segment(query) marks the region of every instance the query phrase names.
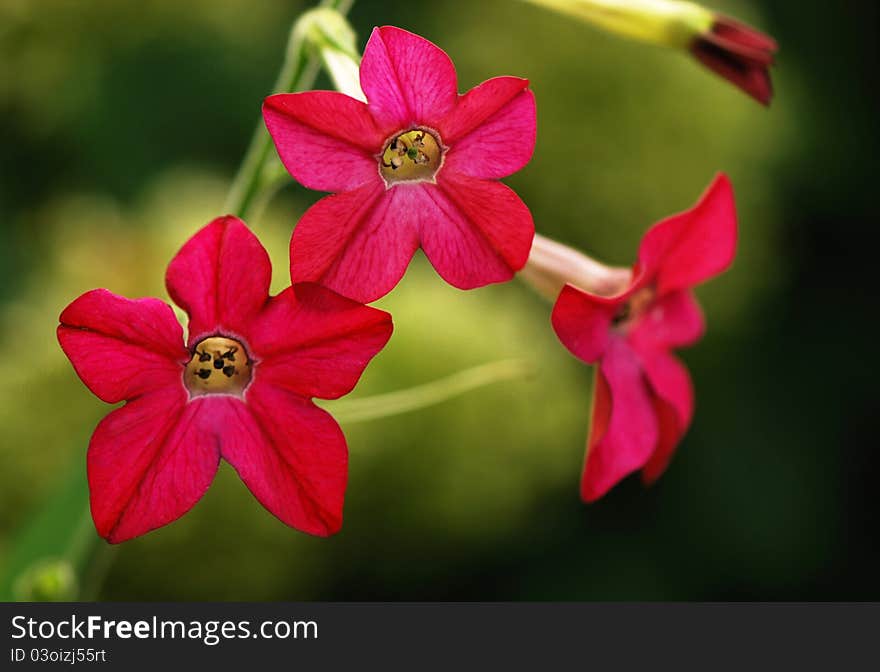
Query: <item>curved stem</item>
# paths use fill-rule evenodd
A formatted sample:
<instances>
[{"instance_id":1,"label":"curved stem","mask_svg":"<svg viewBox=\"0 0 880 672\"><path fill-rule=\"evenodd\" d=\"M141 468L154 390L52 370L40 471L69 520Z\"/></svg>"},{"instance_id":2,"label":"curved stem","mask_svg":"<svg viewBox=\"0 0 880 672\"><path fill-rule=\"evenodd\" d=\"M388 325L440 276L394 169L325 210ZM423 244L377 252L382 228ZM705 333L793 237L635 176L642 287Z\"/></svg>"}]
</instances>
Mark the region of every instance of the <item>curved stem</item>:
<instances>
[{"instance_id":1,"label":"curved stem","mask_svg":"<svg viewBox=\"0 0 880 672\"><path fill-rule=\"evenodd\" d=\"M257 125L241 165L233 181L225 206L226 212L246 220L253 210L264 184L264 171L268 159L273 156L271 140L261 118ZM272 93L302 91L312 87L321 67L321 56L309 49L307 35L294 26L291 32L284 61ZM322 0L319 6L333 9L344 15L351 7L353 0Z\"/></svg>"},{"instance_id":2,"label":"curved stem","mask_svg":"<svg viewBox=\"0 0 880 672\"><path fill-rule=\"evenodd\" d=\"M44 510L30 525L26 526L6 557L0 580L0 600L62 600L91 599L97 594L102 580L115 554L115 549L102 544L93 526L88 505L88 487L84 470L76 469L58 492L48 501ZM270 138L260 119L226 201L226 210L242 218L254 212L264 201L262 196L265 189L277 184L266 169L272 156ZM313 84L321 67L320 57L308 45L306 35L295 26L291 33L284 61L274 88L275 92L309 89ZM345 14L353 4L353 0L322 0L320 6Z\"/></svg>"},{"instance_id":3,"label":"curved stem","mask_svg":"<svg viewBox=\"0 0 880 672\"><path fill-rule=\"evenodd\" d=\"M437 404L478 388L494 383L529 376L535 371L529 362L519 359L510 359L493 362L457 372L444 378L406 389L357 399L348 399L330 402L326 406L340 422L361 422L409 412Z\"/></svg>"}]
</instances>

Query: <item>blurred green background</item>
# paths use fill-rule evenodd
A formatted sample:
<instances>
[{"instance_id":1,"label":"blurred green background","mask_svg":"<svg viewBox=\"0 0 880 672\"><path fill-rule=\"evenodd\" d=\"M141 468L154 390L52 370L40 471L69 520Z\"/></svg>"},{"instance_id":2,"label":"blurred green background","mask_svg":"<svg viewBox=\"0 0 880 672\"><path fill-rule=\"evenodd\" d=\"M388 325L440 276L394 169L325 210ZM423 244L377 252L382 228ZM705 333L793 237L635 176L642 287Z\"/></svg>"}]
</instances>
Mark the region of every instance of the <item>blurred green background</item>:
<instances>
[{"instance_id":1,"label":"blurred green background","mask_svg":"<svg viewBox=\"0 0 880 672\"><path fill-rule=\"evenodd\" d=\"M344 530L328 541L293 532L264 511L226 465L201 504L175 524L98 555L85 596L112 600L511 599L880 599L878 524L875 491L878 403L874 341L878 320L873 274L877 219L869 178L877 157L876 94L870 70L877 59L876 4L719 0L712 6L761 27L781 42L774 103L768 111L681 55L632 43L514 0L359 1L350 13L362 46L373 25L394 24L418 32L446 49L457 65L461 91L500 73L530 77L540 110L538 144L532 164L508 180L533 210L538 230L615 263L628 264L647 225L692 204L718 170L729 172L737 192L742 240L735 268L699 291L710 328L702 343L683 353L696 383L696 420L665 477L651 490L630 478L598 504L583 506L577 491L590 405L591 373L559 345L549 326L549 305L518 282L465 293L446 287L420 255L399 287L379 304L394 313L396 329L390 346L370 365L354 397L423 383L483 362L522 356L536 367L531 378L493 385L418 412L344 427L352 454ZM55 342L57 315L79 293L100 286L128 296L162 296L165 264L183 241L218 213L280 63L290 23L308 4L290 0L226 1L4 0L0 3L0 227L0 362L0 565L20 542L37 550L93 535L89 521L73 516L84 504L79 486L89 433L108 409L81 384ZM278 289L286 282L289 231L302 212L322 195L290 184L252 225L272 253Z\"/></svg>"}]
</instances>

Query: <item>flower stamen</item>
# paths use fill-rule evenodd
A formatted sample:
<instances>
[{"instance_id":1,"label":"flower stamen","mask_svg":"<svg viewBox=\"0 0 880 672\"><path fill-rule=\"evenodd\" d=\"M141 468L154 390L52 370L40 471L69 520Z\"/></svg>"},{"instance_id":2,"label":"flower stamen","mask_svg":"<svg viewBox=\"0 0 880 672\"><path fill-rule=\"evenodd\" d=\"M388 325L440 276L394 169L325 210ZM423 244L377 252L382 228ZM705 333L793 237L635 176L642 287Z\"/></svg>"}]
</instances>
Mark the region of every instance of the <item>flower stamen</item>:
<instances>
[{"instance_id":1,"label":"flower stamen","mask_svg":"<svg viewBox=\"0 0 880 672\"><path fill-rule=\"evenodd\" d=\"M443 147L439 139L432 131L417 128L395 135L390 141L379 158L380 172L388 187L395 183L408 181L413 182L428 181L433 182L437 171L442 163Z\"/></svg>"},{"instance_id":2,"label":"flower stamen","mask_svg":"<svg viewBox=\"0 0 880 672\"><path fill-rule=\"evenodd\" d=\"M251 381L252 373L252 364L243 345L237 341L226 337L214 336L200 341L195 348L192 358L184 371L184 383L192 397L210 394L228 394L240 396Z\"/></svg>"}]
</instances>

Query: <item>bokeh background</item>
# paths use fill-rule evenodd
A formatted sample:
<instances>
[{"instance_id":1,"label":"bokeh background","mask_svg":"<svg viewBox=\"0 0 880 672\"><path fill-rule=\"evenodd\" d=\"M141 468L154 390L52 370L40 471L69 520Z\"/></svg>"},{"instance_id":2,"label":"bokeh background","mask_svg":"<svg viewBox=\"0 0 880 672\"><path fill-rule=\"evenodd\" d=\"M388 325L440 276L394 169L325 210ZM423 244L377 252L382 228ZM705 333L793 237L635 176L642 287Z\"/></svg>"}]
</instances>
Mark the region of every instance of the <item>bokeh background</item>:
<instances>
[{"instance_id":1,"label":"bokeh background","mask_svg":"<svg viewBox=\"0 0 880 672\"><path fill-rule=\"evenodd\" d=\"M0 4L0 439L0 570L4 600L22 596L22 575L61 560L41 580L44 594L116 600L494 599L517 600L880 599L877 469L876 260L877 222L873 176L877 152L877 4L715 0L713 7L762 27L780 41L775 100L769 111L679 54L617 39L565 18L512 0L358 1L350 13L362 46L373 25L390 23L421 33L446 49L457 64L462 91L495 74L530 77L539 104L539 143L532 164L508 180L533 210L538 230L615 263L628 264L647 225L694 202L717 170L732 176L740 210L741 244L735 268L699 291L710 327L703 342L683 354L695 381L699 405L694 424L666 475L650 490L632 477L591 507L577 499L593 376L558 344L549 326L550 306L519 282L463 293L444 285L421 256L382 306L393 312L397 329L389 347L370 365L354 397L425 383L470 366L512 357L530 361L535 375L486 387L406 415L344 425L352 456L344 529L330 540L312 538L288 529L261 508L227 465L201 504L177 523L115 548L97 543L85 510L85 453L90 430L109 409L80 384L53 337L59 312L82 291L101 286L129 296L164 296L163 270L177 246L222 210L225 195L275 77L291 22L308 4L291 0L148 0L134 5L113 0L3 0ZM296 219L321 195L290 184L252 225L272 252L278 288L285 283L287 240Z\"/></svg>"}]
</instances>

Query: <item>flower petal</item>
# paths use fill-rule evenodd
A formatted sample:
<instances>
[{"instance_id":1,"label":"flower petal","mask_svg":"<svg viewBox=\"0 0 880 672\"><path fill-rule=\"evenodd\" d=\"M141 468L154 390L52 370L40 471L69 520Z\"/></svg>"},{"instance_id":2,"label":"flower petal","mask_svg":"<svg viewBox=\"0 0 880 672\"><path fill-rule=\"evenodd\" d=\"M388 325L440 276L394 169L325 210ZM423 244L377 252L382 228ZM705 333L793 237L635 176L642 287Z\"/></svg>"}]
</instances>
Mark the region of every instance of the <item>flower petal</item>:
<instances>
[{"instance_id":1,"label":"flower petal","mask_svg":"<svg viewBox=\"0 0 880 672\"><path fill-rule=\"evenodd\" d=\"M178 389L154 392L141 397L112 412L100 422L91 439L88 455L88 473L92 514L98 533L112 543L117 543L140 535L173 521L184 514L201 498L214 478L219 461L213 414L200 412L205 401L199 400L187 403L187 395L182 386Z\"/></svg>"},{"instance_id":2,"label":"flower petal","mask_svg":"<svg viewBox=\"0 0 880 672\"><path fill-rule=\"evenodd\" d=\"M367 182L380 179L376 157L381 151L386 136L378 130L366 104L340 93L325 91L311 91L301 93L279 94L268 97L263 104L263 116L282 163L296 180L308 188L326 191L347 191Z\"/></svg>"},{"instance_id":3,"label":"flower petal","mask_svg":"<svg viewBox=\"0 0 880 672\"><path fill-rule=\"evenodd\" d=\"M691 345L700 339L705 331L705 326L701 309L692 292L688 290L679 290L661 296L652 303L648 309L639 319L630 333L630 339L639 351L645 348L675 348Z\"/></svg>"},{"instance_id":4,"label":"flower petal","mask_svg":"<svg viewBox=\"0 0 880 672\"><path fill-rule=\"evenodd\" d=\"M369 102L369 109L380 127L390 133L419 125L436 128L439 123L454 107L457 99L457 80L454 65L446 53L426 39L396 27L387 26L374 29L366 46L360 69L361 86Z\"/></svg>"},{"instance_id":5,"label":"flower petal","mask_svg":"<svg viewBox=\"0 0 880 672\"><path fill-rule=\"evenodd\" d=\"M645 235L639 249L639 266L656 279L658 293L664 293L696 285L724 271L732 262L735 254L737 234L736 214L732 187L728 178L720 173L706 192L692 209L666 219L654 225Z\"/></svg>"},{"instance_id":6,"label":"flower petal","mask_svg":"<svg viewBox=\"0 0 880 672\"><path fill-rule=\"evenodd\" d=\"M701 62L709 68L730 81L764 105L769 105L773 91L768 68L774 61L773 53L777 50L777 44L774 39L743 23L722 15L716 15L715 20L709 32L696 38L690 48L691 53Z\"/></svg>"},{"instance_id":7,"label":"flower petal","mask_svg":"<svg viewBox=\"0 0 880 672\"><path fill-rule=\"evenodd\" d=\"M661 400L670 405L675 415L681 435L689 426L693 417L694 401L693 386L686 366L672 353L662 350L656 350L649 352L640 352L639 357L646 377L654 393Z\"/></svg>"},{"instance_id":8,"label":"flower petal","mask_svg":"<svg viewBox=\"0 0 880 672\"><path fill-rule=\"evenodd\" d=\"M611 338L597 372L594 394L594 410L581 486L581 497L588 502L597 500L626 476L647 464L657 445L659 435L657 422L651 396L636 355L621 338Z\"/></svg>"},{"instance_id":9,"label":"flower petal","mask_svg":"<svg viewBox=\"0 0 880 672\"><path fill-rule=\"evenodd\" d=\"M674 454L683 433L678 422L674 409L668 404L655 396L654 402L655 412L657 418L659 436L657 448L642 470L641 475L642 480L645 485L653 485L666 470Z\"/></svg>"},{"instance_id":10,"label":"flower petal","mask_svg":"<svg viewBox=\"0 0 880 672\"><path fill-rule=\"evenodd\" d=\"M534 93L528 90L528 80L514 77L497 77L484 82L460 97L455 108L439 129L443 142L450 148L444 159L444 169L483 179L499 179L520 170L531 159L534 149L537 129Z\"/></svg>"},{"instance_id":11,"label":"flower petal","mask_svg":"<svg viewBox=\"0 0 880 672\"><path fill-rule=\"evenodd\" d=\"M356 190L326 197L315 204L305 213L295 228L291 240L290 255L292 283L316 282L358 302L367 303L386 295L401 278L419 244L417 231L413 224L413 216L408 210L407 185L398 186L386 191L382 185L366 185Z\"/></svg>"},{"instance_id":12,"label":"flower petal","mask_svg":"<svg viewBox=\"0 0 880 672\"><path fill-rule=\"evenodd\" d=\"M728 40L711 35L697 39L690 48L691 53L699 62L743 91L764 106L769 106L773 96L773 87L768 65L774 60L769 55L756 59L750 57L751 49L740 49Z\"/></svg>"},{"instance_id":13,"label":"flower petal","mask_svg":"<svg viewBox=\"0 0 880 672\"><path fill-rule=\"evenodd\" d=\"M166 285L171 298L190 315L189 342L191 346L206 335L219 333L233 335L247 336L247 327L252 317L267 301L271 275L271 265L268 255L258 240L242 221L232 216L217 218L198 232L186 243L170 263L166 276Z\"/></svg>"},{"instance_id":14,"label":"flower petal","mask_svg":"<svg viewBox=\"0 0 880 672\"><path fill-rule=\"evenodd\" d=\"M526 263L534 234L534 226L530 211L513 191L501 183L474 179L445 171L436 186L425 184L419 189L412 189L411 211L418 216L421 243L427 257L444 280L461 289L470 289L508 280Z\"/></svg>"},{"instance_id":15,"label":"flower petal","mask_svg":"<svg viewBox=\"0 0 880 672\"><path fill-rule=\"evenodd\" d=\"M554 306L551 318L552 326L562 344L573 354L587 363L593 363L603 356L609 343L609 335L612 319L623 301L618 298L608 299L589 294L569 284L563 288Z\"/></svg>"},{"instance_id":16,"label":"flower petal","mask_svg":"<svg viewBox=\"0 0 880 672\"><path fill-rule=\"evenodd\" d=\"M237 421L230 422L221 447L223 456L236 470L247 486L263 506L286 524L310 534L327 536L340 530L347 477L348 451L342 431L331 416L308 400L281 389L255 381L247 392L247 407L236 405Z\"/></svg>"},{"instance_id":17,"label":"flower petal","mask_svg":"<svg viewBox=\"0 0 880 672\"><path fill-rule=\"evenodd\" d=\"M657 449L645 467L642 476L644 481L649 484L655 481L666 469L678 444L690 425L693 416L694 402L693 386L687 369L673 354L659 350L652 353L640 353L645 373L655 395L654 404L658 419L660 436Z\"/></svg>"},{"instance_id":18,"label":"flower petal","mask_svg":"<svg viewBox=\"0 0 880 672\"><path fill-rule=\"evenodd\" d=\"M61 314L57 335L60 344L80 378L93 393L105 402L116 403L165 386L182 386L182 367L190 358L183 344L183 331L171 308L163 302L152 298L130 300L103 289L86 292L69 305Z\"/></svg>"},{"instance_id":19,"label":"flower petal","mask_svg":"<svg viewBox=\"0 0 880 672\"><path fill-rule=\"evenodd\" d=\"M717 14L710 33L720 38L727 40L755 60L762 60L768 64L773 62L773 53L778 50L778 45L775 39L751 26L728 16Z\"/></svg>"},{"instance_id":20,"label":"flower petal","mask_svg":"<svg viewBox=\"0 0 880 672\"><path fill-rule=\"evenodd\" d=\"M304 283L287 289L272 299L255 321L250 343L259 360L258 376L261 382L284 388L307 397L337 398L351 391L369 362L386 344L392 333L391 315L345 298L321 286Z\"/></svg>"}]
</instances>

